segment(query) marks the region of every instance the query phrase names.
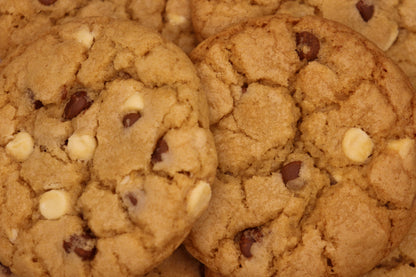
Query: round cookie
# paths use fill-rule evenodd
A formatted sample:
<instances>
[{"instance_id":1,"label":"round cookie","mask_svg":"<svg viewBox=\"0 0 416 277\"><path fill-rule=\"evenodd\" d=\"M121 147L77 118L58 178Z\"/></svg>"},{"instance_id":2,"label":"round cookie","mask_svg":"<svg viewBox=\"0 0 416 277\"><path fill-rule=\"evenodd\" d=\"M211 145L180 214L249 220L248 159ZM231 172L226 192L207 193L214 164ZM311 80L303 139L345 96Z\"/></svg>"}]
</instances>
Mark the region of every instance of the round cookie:
<instances>
[{"instance_id":1,"label":"round cookie","mask_svg":"<svg viewBox=\"0 0 416 277\"><path fill-rule=\"evenodd\" d=\"M298 18L281 15L271 17L252 19L207 39L190 53L197 68L210 107L210 122L218 153L218 167L209 207L194 226L185 243L190 253L213 271L225 276L357 276L370 270L402 241L415 216L416 170L416 147L415 142L416 124L415 93L405 75L378 48L361 36L343 25L317 17Z\"/></svg>"},{"instance_id":2,"label":"round cookie","mask_svg":"<svg viewBox=\"0 0 416 277\"><path fill-rule=\"evenodd\" d=\"M160 35L131 21L98 17L69 22L56 27L48 34L29 45L2 70L0 80L0 263L18 276L136 276L145 273L170 255L186 236L195 220L207 206L211 195L210 185L215 175L217 157L212 135L208 128L208 110L205 95L200 92L200 82L193 65L185 53L173 44L162 39Z\"/></svg>"},{"instance_id":3,"label":"round cookie","mask_svg":"<svg viewBox=\"0 0 416 277\"><path fill-rule=\"evenodd\" d=\"M307 0L303 1L295 0L275 0L259 1L237 0L228 1L210 0L192 0L192 19L197 37L201 40L222 30L232 24L257 16L278 13L285 13L295 16L316 15L340 22L346 25L365 36L386 52L406 73L411 79L412 84L416 87L416 22L415 18L416 10L416 2L412 0L397 1L385 0Z\"/></svg>"},{"instance_id":4,"label":"round cookie","mask_svg":"<svg viewBox=\"0 0 416 277\"><path fill-rule=\"evenodd\" d=\"M159 32L167 39L171 40L181 47L184 51L189 52L194 48L196 41L194 37L190 19L190 4L189 0L134 0L132 1L122 0L23 0L19 1L11 0L4 0L0 6L0 36L2 39L0 42L0 59L4 58L9 50L26 42L30 42L37 37L48 32L51 27L73 17L108 16L137 21L141 24Z\"/></svg>"}]
</instances>

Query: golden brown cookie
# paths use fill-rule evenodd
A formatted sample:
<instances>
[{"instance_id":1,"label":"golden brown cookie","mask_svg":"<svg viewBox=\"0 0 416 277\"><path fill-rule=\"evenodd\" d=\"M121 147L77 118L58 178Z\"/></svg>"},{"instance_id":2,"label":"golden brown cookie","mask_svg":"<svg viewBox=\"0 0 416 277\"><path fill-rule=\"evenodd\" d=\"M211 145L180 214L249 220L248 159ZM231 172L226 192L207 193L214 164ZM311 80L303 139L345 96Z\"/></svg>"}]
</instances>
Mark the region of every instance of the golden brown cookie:
<instances>
[{"instance_id":1,"label":"golden brown cookie","mask_svg":"<svg viewBox=\"0 0 416 277\"><path fill-rule=\"evenodd\" d=\"M56 27L47 35L26 46L19 55L3 68L0 78L0 263L18 276L136 276L145 273L170 255L186 236L195 220L207 206L211 195L210 184L215 174L216 156L212 135L208 129L208 111L205 97L200 90L200 83L193 65L185 53L173 44L162 39L160 35L131 21L97 17L72 21Z\"/></svg>"},{"instance_id":2,"label":"golden brown cookie","mask_svg":"<svg viewBox=\"0 0 416 277\"><path fill-rule=\"evenodd\" d=\"M403 72L375 46L360 35L341 24L318 17L297 18L283 15L254 19L230 28L205 40L190 55L196 65L210 107L210 122L218 153L219 164L210 207L196 223L185 243L189 252L212 270L226 276L359 276L375 267L404 237L415 216L416 175L415 114L415 93Z\"/></svg>"},{"instance_id":3,"label":"golden brown cookie","mask_svg":"<svg viewBox=\"0 0 416 277\"><path fill-rule=\"evenodd\" d=\"M368 273L362 277L399 277L416 276L416 222L414 222L410 230L397 249L392 252L372 270Z\"/></svg>"},{"instance_id":4,"label":"golden brown cookie","mask_svg":"<svg viewBox=\"0 0 416 277\"><path fill-rule=\"evenodd\" d=\"M48 32L51 27L57 24L65 21L73 17L108 16L125 19L130 19L138 22L143 25L159 32L167 39L171 40L181 47L184 51L189 52L194 48L196 41L194 37L190 17L190 4L189 0L134 0L132 1L122 0L21 0L17 1L13 0L2 0L0 6L0 55L0 59L4 58L7 52L20 44L31 41L37 37Z\"/></svg>"},{"instance_id":5,"label":"golden brown cookie","mask_svg":"<svg viewBox=\"0 0 416 277\"><path fill-rule=\"evenodd\" d=\"M197 37L201 40L222 30L229 25L245 20L252 17L277 13L284 13L296 16L315 15L324 17L344 24L365 36L386 52L406 73L411 79L412 84L416 87L416 1L412 0L397 1L387 0L265 0L258 1L240 0L229 0L225 1L215 0L192 0L192 19Z\"/></svg>"}]
</instances>

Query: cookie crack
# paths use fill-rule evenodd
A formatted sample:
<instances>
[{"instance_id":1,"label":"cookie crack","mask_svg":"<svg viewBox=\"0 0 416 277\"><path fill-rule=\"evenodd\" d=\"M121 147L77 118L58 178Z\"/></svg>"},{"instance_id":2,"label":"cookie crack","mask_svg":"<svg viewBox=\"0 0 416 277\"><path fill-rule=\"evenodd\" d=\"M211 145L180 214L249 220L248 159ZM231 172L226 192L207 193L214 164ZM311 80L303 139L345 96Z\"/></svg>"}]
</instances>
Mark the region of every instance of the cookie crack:
<instances>
[{"instance_id":1,"label":"cookie crack","mask_svg":"<svg viewBox=\"0 0 416 277\"><path fill-rule=\"evenodd\" d=\"M243 205L246 210L250 210L250 208L247 202L247 195L245 187L245 184L243 180L240 180L240 193L242 198L241 199Z\"/></svg>"},{"instance_id":2,"label":"cookie crack","mask_svg":"<svg viewBox=\"0 0 416 277\"><path fill-rule=\"evenodd\" d=\"M391 95L387 92L387 88L377 82L376 82L378 90L386 99L388 104L392 109L396 117L396 119L403 118L404 120L403 115L401 115L397 110L397 109L393 103ZM377 75L382 75L384 70L387 74L387 69L385 69L381 66L380 62L376 61L376 65L373 69L372 73L371 74L374 80L377 80ZM404 118L409 122L411 121L411 118ZM415 99L414 95L411 99ZM384 69L380 69L381 68L382 68Z\"/></svg>"}]
</instances>

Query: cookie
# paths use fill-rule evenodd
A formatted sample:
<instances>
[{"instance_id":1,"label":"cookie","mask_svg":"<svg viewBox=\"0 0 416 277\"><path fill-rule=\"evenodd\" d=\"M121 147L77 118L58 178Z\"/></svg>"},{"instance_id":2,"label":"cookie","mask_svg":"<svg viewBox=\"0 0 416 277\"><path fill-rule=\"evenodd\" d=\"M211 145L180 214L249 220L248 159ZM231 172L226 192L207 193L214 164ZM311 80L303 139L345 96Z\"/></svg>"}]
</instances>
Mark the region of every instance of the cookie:
<instances>
[{"instance_id":1,"label":"cookie","mask_svg":"<svg viewBox=\"0 0 416 277\"><path fill-rule=\"evenodd\" d=\"M409 76L414 86L416 86L416 33L416 22L414 18L416 11L416 2L411 0L398 1L382 0L378 1L366 0L307 0L303 1L293 0L275 0L259 1L237 0L230 1L192 0L192 19L197 37L201 40L222 30L229 25L245 20L252 17L277 13L284 13L296 16L315 15L324 17L344 24L365 36L386 52Z\"/></svg>"},{"instance_id":2,"label":"cookie","mask_svg":"<svg viewBox=\"0 0 416 277\"><path fill-rule=\"evenodd\" d=\"M415 92L403 72L373 44L360 35L341 24L313 16L299 18L282 15L253 19L230 28L207 39L190 53L197 68L210 110L210 122L218 154L218 167L209 207L194 226L185 243L191 254L213 271L225 276L358 276L370 270L400 243L415 217L416 172L416 148L415 141L416 125Z\"/></svg>"},{"instance_id":3,"label":"cookie","mask_svg":"<svg viewBox=\"0 0 416 277\"><path fill-rule=\"evenodd\" d=\"M396 249L373 269L368 273L362 277L397 277L416 276L416 251L415 253L416 245L416 221L412 226L410 230L397 249Z\"/></svg>"},{"instance_id":4,"label":"cookie","mask_svg":"<svg viewBox=\"0 0 416 277\"><path fill-rule=\"evenodd\" d=\"M204 277L203 265L189 254L186 250L184 246L180 246L172 255L156 268L152 270L152 271L145 275L145 277L156 277L160 276L167 277Z\"/></svg>"},{"instance_id":5,"label":"cookie","mask_svg":"<svg viewBox=\"0 0 416 277\"><path fill-rule=\"evenodd\" d=\"M205 95L200 92L200 82L193 65L185 53L173 44L162 39L160 35L131 21L98 17L72 21L56 27L48 34L29 45L2 70L0 80L0 263L18 276L136 276L145 273L170 255L186 236L195 220L207 206L211 195L210 184L214 177L217 163L216 153L212 135L208 128L208 110Z\"/></svg>"},{"instance_id":6,"label":"cookie","mask_svg":"<svg viewBox=\"0 0 416 277\"><path fill-rule=\"evenodd\" d=\"M131 1L121 0L44 0L24 0L20 1L8 0L4 0L0 6L0 36L2 39L0 43L0 59L5 57L7 52L20 44L31 41L37 37L48 32L51 27L68 19L74 17L105 16L134 20L145 26L160 32L165 38L171 40L181 47L184 51L189 52L193 49L197 41L194 37L190 19L190 4L189 0L138 0Z\"/></svg>"}]
</instances>

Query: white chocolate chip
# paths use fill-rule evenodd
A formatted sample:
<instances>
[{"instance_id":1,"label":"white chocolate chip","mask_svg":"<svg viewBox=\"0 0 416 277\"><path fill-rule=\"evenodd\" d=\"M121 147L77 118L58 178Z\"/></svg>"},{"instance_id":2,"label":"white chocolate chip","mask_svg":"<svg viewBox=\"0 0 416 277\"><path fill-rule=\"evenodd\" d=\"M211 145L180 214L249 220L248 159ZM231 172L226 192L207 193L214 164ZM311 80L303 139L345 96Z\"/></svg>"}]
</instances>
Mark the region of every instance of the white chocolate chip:
<instances>
[{"instance_id":1,"label":"white chocolate chip","mask_svg":"<svg viewBox=\"0 0 416 277\"><path fill-rule=\"evenodd\" d=\"M39 208L41 215L47 219L57 219L61 217L67 213L69 209L69 196L67 192L63 190L50 190L41 195L39 202Z\"/></svg>"},{"instance_id":2,"label":"white chocolate chip","mask_svg":"<svg viewBox=\"0 0 416 277\"><path fill-rule=\"evenodd\" d=\"M83 26L82 28L78 30L75 34L76 39L87 48L90 48L94 40L94 36L93 33L91 33L87 26Z\"/></svg>"},{"instance_id":3,"label":"white chocolate chip","mask_svg":"<svg viewBox=\"0 0 416 277\"><path fill-rule=\"evenodd\" d=\"M72 160L89 160L92 158L96 148L97 144L96 140L93 136L80 134L73 134L68 140L67 150L69 155Z\"/></svg>"},{"instance_id":4,"label":"white chocolate chip","mask_svg":"<svg viewBox=\"0 0 416 277\"><path fill-rule=\"evenodd\" d=\"M374 145L370 137L364 131L359 128L350 128L344 135L342 143L342 149L344 153L350 160L358 163L362 163L371 155Z\"/></svg>"},{"instance_id":5,"label":"white chocolate chip","mask_svg":"<svg viewBox=\"0 0 416 277\"><path fill-rule=\"evenodd\" d=\"M23 161L27 159L33 151L34 143L33 138L26 132L22 131L15 136L13 140L9 142L6 146L6 151L14 158L18 161Z\"/></svg>"},{"instance_id":6,"label":"white chocolate chip","mask_svg":"<svg viewBox=\"0 0 416 277\"><path fill-rule=\"evenodd\" d=\"M185 16L183 16L175 14L167 14L168 22L173 25L179 25L184 24L187 20Z\"/></svg>"},{"instance_id":7,"label":"white chocolate chip","mask_svg":"<svg viewBox=\"0 0 416 277\"><path fill-rule=\"evenodd\" d=\"M388 148L392 150L397 151L401 158L404 159L405 159L407 155L411 152L415 142L412 139L408 138L404 138L406 139L402 139L391 141L388 144Z\"/></svg>"},{"instance_id":8,"label":"white chocolate chip","mask_svg":"<svg viewBox=\"0 0 416 277\"><path fill-rule=\"evenodd\" d=\"M210 185L206 182L202 181L199 181L196 186L190 193L187 203L187 211L192 217L196 217L200 215L208 206L209 202L211 198L211 189Z\"/></svg>"},{"instance_id":9,"label":"white chocolate chip","mask_svg":"<svg viewBox=\"0 0 416 277\"><path fill-rule=\"evenodd\" d=\"M140 93L136 93L128 98L124 103L122 108L123 108L124 111L129 112L136 112L142 110L144 106L143 97Z\"/></svg>"}]
</instances>

